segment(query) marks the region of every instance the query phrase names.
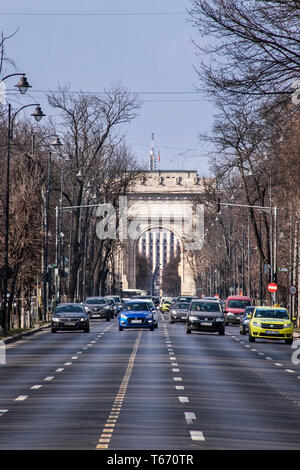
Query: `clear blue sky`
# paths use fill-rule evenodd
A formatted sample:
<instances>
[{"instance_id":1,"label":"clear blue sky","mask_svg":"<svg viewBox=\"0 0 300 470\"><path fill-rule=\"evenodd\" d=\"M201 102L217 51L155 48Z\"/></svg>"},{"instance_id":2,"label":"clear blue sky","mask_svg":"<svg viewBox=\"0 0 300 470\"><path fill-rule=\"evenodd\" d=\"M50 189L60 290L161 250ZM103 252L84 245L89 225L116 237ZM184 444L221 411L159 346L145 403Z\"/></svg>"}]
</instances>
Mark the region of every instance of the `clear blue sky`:
<instances>
[{"instance_id":1,"label":"clear blue sky","mask_svg":"<svg viewBox=\"0 0 300 470\"><path fill-rule=\"evenodd\" d=\"M34 90L55 90L59 86L69 83L72 90L93 91L102 91L114 82L120 82L130 91L139 93L143 102L139 117L126 128L128 145L140 161L147 162L152 131L155 135L155 150L161 154L160 169L196 169L201 177L209 175L206 157L207 151L199 142L198 132L209 130L213 119L213 109L202 94L195 94L197 79L193 66L198 64L191 38L199 40L197 33L187 21L186 9L190 7L190 0L109 0L42 0L7 0L0 3L1 30L7 35L19 28L18 32L7 44L7 55L15 61L18 71L25 72L32 87L31 96L41 103L43 110L49 115L55 112L48 108L45 94ZM15 71L7 67L7 73ZM170 14L148 14L166 12Z\"/></svg>"}]
</instances>

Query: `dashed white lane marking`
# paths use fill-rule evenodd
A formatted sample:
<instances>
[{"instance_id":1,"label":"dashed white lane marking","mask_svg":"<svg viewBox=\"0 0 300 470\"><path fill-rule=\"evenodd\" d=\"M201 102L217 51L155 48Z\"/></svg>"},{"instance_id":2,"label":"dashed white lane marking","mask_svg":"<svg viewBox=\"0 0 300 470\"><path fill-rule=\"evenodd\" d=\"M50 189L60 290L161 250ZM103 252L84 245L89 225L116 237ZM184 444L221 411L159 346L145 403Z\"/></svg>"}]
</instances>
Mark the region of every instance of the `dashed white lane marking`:
<instances>
[{"instance_id":1,"label":"dashed white lane marking","mask_svg":"<svg viewBox=\"0 0 300 470\"><path fill-rule=\"evenodd\" d=\"M60 368L56 369L56 372L63 372L64 370L64 368Z\"/></svg>"},{"instance_id":2,"label":"dashed white lane marking","mask_svg":"<svg viewBox=\"0 0 300 470\"><path fill-rule=\"evenodd\" d=\"M195 413L191 412L186 412L184 413L187 424L193 424L193 420L196 420L196 416Z\"/></svg>"},{"instance_id":3,"label":"dashed white lane marking","mask_svg":"<svg viewBox=\"0 0 300 470\"><path fill-rule=\"evenodd\" d=\"M281 367L283 365L280 363L274 363L275 365Z\"/></svg>"},{"instance_id":4,"label":"dashed white lane marking","mask_svg":"<svg viewBox=\"0 0 300 470\"><path fill-rule=\"evenodd\" d=\"M4 415L4 414L8 412L8 410L6 409L0 409L0 417Z\"/></svg>"},{"instance_id":5,"label":"dashed white lane marking","mask_svg":"<svg viewBox=\"0 0 300 470\"><path fill-rule=\"evenodd\" d=\"M180 369L178 368L174 368L173 367L172 372L176 372L174 373L179 372L180 372Z\"/></svg>"},{"instance_id":6,"label":"dashed white lane marking","mask_svg":"<svg viewBox=\"0 0 300 470\"><path fill-rule=\"evenodd\" d=\"M180 377L174 377L173 380L176 381L182 381L182 378Z\"/></svg>"},{"instance_id":7,"label":"dashed white lane marking","mask_svg":"<svg viewBox=\"0 0 300 470\"><path fill-rule=\"evenodd\" d=\"M43 386L41 385L35 385L31 387L32 390L36 390L41 388Z\"/></svg>"},{"instance_id":8,"label":"dashed white lane marking","mask_svg":"<svg viewBox=\"0 0 300 470\"><path fill-rule=\"evenodd\" d=\"M74 360L78 359L78 356L72 356L71 359Z\"/></svg>"},{"instance_id":9,"label":"dashed white lane marking","mask_svg":"<svg viewBox=\"0 0 300 470\"><path fill-rule=\"evenodd\" d=\"M189 398L185 396L179 396L178 398L181 403L187 403L189 402Z\"/></svg>"},{"instance_id":10,"label":"dashed white lane marking","mask_svg":"<svg viewBox=\"0 0 300 470\"><path fill-rule=\"evenodd\" d=\"M16 401L23 401L27 399L29 397L26 395L22 395L18 396L15 400Z\"/></svg>"},{"instance_id":11,"label":"dashed white lane marking","mask_svg":"<svg viewBox=\"0 0 300 470\"><path fill-rule=\"evenodd\" d=\"M49 376L44 379L46 381L50 381L54 379L54 376Z\"/></svg>"},{"instance_id":12,"label":"dashed white lane marking","mask_svg":"<svg viewBox=\"0 0 300 470\"><path fill-rule=\"evenodd\" d=\"M178 366L178 363L173 363L170 365L174 366Z\"/></svg>"},{"instance_id":13,"label":"dashed white lane marking","mask_svg":"<svg viewBox=\"0 0 300 470\"><path fill-rule=\"evenodd\" d=\"M175 389L178 390L184 390L184 386L175 386Z\"/></svg>"},{"instance_id":14,"label":"dashed white lane marking","mask_svg":"<svg viewBox=\"0 0 300 470\"><path fill-rule=\"evenodd\" d=\"M200 431L190 431L191 439L195 441L205 441L205 439L203 433Z\"/></svg>"},{"instance_id":15,"label":"dashed white lane marking","mask_svg":"<svg viewBox=\"0 0 300 470\"><path fill-rule=\"evenodd\" d=\"M295 371L290 369L285 369L286 372L291 373L295 373Z\"/></svg>"},{"instance_id":16,"label":"dashed white lane marking","mask_svg":"<svg viewBox=\"0 0 300 470\"><path fill-rule=\"evenodd\" d=\"M65 366L69 366L72 365L72 362L68 362L64 363Z\"/></svg>"},{"instance_id":17,"label":"dashed white lane marking","mask_svg":"<svg viewBox=\"0 0 300 470\"><path fill-rule=\"evenodd\" d=\"M266 357L266 360L274 360L270 357Z\"/></svg>"},{"instance_id":18,"label":"dashed white lane marking","mask_svg":"<svg viewBox=\"0 0 300 470\"><path fill-rule=\"evenodd\" d=\"M257 353L262 356L265 355L265 354L261 352Z\"/></svg>"}]
</instances>

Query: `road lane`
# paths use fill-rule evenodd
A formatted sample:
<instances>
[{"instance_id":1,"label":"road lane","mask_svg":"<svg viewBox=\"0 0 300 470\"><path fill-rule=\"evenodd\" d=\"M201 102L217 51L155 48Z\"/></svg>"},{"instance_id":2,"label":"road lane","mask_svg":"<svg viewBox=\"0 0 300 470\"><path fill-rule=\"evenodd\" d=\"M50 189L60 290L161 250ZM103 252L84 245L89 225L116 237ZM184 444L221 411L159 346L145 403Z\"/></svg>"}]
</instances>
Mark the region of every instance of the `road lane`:
<instances>
[{"instance_id":1,"label":"road lane","mask_svg":"<svg viewBox=\"0 0 300 470\"><path fill-rule=\"evenodd\" d=\"M291 351L290 346L263 342L249 345L247 338L239 335L237 327L226 328L226 336L194 332L187 336L184 323L169 325L167 315L160 315L159 328L152 332L139 330L119 332L116 320L110 323L95 321L90 334L62 333L55 335L45 332L20 344L8 347L8 366L0 366L0 449L147 449L168 450L225 449L300 449L300 401L298 369L293 373L287 372ZM275 365L281 360L282 366Z\"/></svg>"}]
</instances>

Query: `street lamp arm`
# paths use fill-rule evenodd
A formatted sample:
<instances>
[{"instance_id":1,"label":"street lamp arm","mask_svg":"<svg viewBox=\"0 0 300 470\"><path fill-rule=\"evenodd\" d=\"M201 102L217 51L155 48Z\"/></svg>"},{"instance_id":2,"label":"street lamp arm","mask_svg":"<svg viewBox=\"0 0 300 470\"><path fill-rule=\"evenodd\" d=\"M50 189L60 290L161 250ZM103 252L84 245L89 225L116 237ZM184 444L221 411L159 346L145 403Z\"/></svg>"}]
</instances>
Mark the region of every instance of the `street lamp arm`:
<instances>
[{"instance_id":1,"label":"street lamp arm","mask_svg":"<svg viewBox=\"0 0 300 470\"><path fill-rule=\"evenodd\" d=\"M34 106L39 107L40 105L41 104L33 103L31 104L25 105L20 108L20 109L15 112L11 118L10 129L10 140L12 140L13 131L13 127L14 121L16 117L23 109Z\"/></svg>"},{"instance_id":2,"label":"street lamp arm","mask_svg":"<svg viewBox=\"0 0 300 470\"><path fill-rule=\"evenodd\" d=\"M25 76L25 73L13 73L15 74L10 74L6 76L5 77L0 79L0 81L4 81L9 78L13 76Z\"/></svg>"}]
</instances>

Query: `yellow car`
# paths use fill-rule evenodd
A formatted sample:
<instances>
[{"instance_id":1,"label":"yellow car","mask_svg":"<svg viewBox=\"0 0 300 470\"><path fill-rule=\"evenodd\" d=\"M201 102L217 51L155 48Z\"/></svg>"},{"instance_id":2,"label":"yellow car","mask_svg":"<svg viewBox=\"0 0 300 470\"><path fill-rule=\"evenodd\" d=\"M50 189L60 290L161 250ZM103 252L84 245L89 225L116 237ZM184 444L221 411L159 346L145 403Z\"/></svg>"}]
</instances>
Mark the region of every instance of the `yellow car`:
<instances>
[{"instance_id":1,"label":"yellow car","mask_svg":"<svg viewBox=\"0 0 300 470\"><path fill-rule=\"evenodd\" d=\"M160 308L162 312L169 312L171 304L172 303L171 300L165 299L164 299L161 304L161 307Z\"/></svg>"},{"instance_id":2,"label":"yellow car","mask_svg":"<svg viewBox=\"0 0 300 470\"><path fill-rule=\"evenodd\" d=\"M293 324L286 309L277 307L266 307L258 306L254 311L249 322L249 342L255 342L256 338L283 340L288 344L292 344L293 340Z\"/></svg>"}]
</instances>

